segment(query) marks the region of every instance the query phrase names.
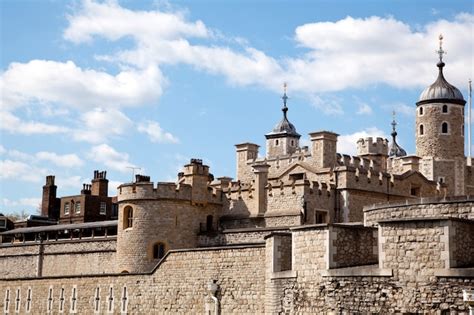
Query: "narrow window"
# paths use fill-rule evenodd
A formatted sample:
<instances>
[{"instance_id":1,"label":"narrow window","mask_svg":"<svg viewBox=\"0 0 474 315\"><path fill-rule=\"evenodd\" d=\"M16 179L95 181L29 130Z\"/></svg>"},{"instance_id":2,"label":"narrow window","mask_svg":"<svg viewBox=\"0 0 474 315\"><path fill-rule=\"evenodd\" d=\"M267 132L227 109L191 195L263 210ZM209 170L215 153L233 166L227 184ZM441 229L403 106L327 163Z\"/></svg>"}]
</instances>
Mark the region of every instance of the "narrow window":
<instances>
[{"instance_id":1,"label":"narrow window","mask_svg":"<svg viewBox=\"0 0 474 315\"><path fill-rule=\"evenodd\" d=\"M114 309L114 302L113 287L110 287L109 291L108 302L108 311L109 313L113 313Z\"/></svg>"},{"instance_id":2,"label":"narrow window","mask_svg":"<svg viewBox=\"0 0 474 315\"><path fill-rule=\"evenodd\" d=\"M443 124L442 122L442 132L443 134L447 134L448 132L448 123L444 122Z\"/></svg>"},{"instance_id":3,"label":"narrow window","mask_svg":"<svg viewBox=\"0 0 474 315\"><path fill-rule=\"evenodd\" d=\"M461 127L461 135L464 136L465 129L464 128L464 123Z\"/></svg>"},{"instance_id":4,"label":"narrow window","mask_svg":"<svg viewBox=\"0 0 474 315\"><path fill-rule=\"evenodd\" d=\"M21 292L19 288L16 290L15 307L15 312L18 313L20 312L21 298Z\"/></svg>"},{"instance_id":5,"label":"narrow window","mask_svg":"<svg viewBox=\"0 0 474 315\"><path fill-rule=\"evenodd\" d=\"M10 291L8 288L5 293L4 308L4 313L8 313L9 312L10 296Z\"/></svg>"},{"instance_id":6,"label":"narrow window","mask_svg":"<svg viewBox=\"0 0 474 315\"><path fill-rule=\"evenodd\" d=\"M164 257L165 253L165 246L163 243L159 242L155 244L154 243L153 250L153 258L156 259L160 259Z\"/></svg>"},{"instance_id":7,"label":"narrow window","mask_svg":"<svg viewBox=\"0 0 474 315\"><path fill-rule=\"evenodd\" d=\"M420 135L424 135L424 127L425 126L421 125L419 127L419 133Z\"/></svg>"},{"instance_id":8,"label":"narrow window","mask_svg":"<svg viewBox=\"0 0 474 315\"><path fill-rule=\"evenodd\" d=\"M279 140L277 140L279 139L275 140L275 145L278 146L279 144Z\"/></svg>"},{"instance_id":9,"label":"narrow window","mask_svg":"<svg viewBox=\"0 0 474 315\"><path fill-rule=\"evenodd\" d=\"M100 215L106 215L106 211L107 207L106 206L106 202L101 202L100 205Z\"/></svg>"},{"instance_id":10,"label":"narrow window","mask_svg":"<svg viewBox=\"0 0 474 315\"><path fill-rule=\"evenodd\" d=\"M31 287L29 288L28 289L27 294L26 307L26 311L28 314L31 310L32 298L32 291Z\"/></svg>"},{"instance_id":11,"label":"narrow window","mask_svg":"<svg viewBox=\"0 0 474 315\"><path fill-rule=\"evenodd\" d=\"M423 107L420 107L419 110L419 115L423 115Z\"/></svg>"},{"instance_id":12,"label":"narrow window","mask_svg":"<svg viewBox=\"0 0 474 315\"><path fill-rule=\"evenodd\" d=\"M448 113L448 106L447 105L443 105L442 108L442 113Z\"/></svg>"},{"instance_id":13,"label":"narrow window","mask_svg":"<svg viewBox=\"0 0 474 315\"><path fill-rule=\"evenodd\" d=\"M94 304L94 312L96 313L100 313L100 287L97 287L95 291Z\"/></svg>"},{"instance_id":14,"label":"narrow window","mask_svg":"<svg viewBox=\"0 0 474 315\"><path fill-rule=\"evenodd\" d=\"M208 215L206 219L206 230L209 231L213 231L213 217L212 215Z\"/></svg>"},{"instance_id":15,"label":"narrow window","mask_svg":"<svg viewBox=\"0 0 474 315\"><path fill-rule=\"evenodd\" d=\"M52 312L53 302L53 289L54 288L50 287L48 293L47 306L47 310L48 312Z\"/></svg>"},{"instance_id":16,"label":"narrow window","mask_svg":"<svg viewBox=\"0 0 474 315\"><path fill-rule=\"evenodd\" d=\"M77 289L75 285L72 289L71 301L71 305L70 312L72 313L76 313L77 311Z\"/></svg>"},{"instance_id":17,"label":"narrow window","mask_svg":"<svg viewBox=\"0 0 474 315\"><path fill-rule=\"evenodd\" d=\"M7 227L6 220L7 219L0 219L0 228L5 228Z\"/></svg>"},{"instance_id":18,"label":"narrow window","mask_svg":"<svg viewBox=\"0 0 474 315\"><path fill-rule=\"evenodd\" d=\"M294 140L291 140L291 146L294 146Z\"/></svg>"},{"instance_id":19,"label":"narrow window","mask_svg":"<svg viewBox=\"0 0 474 315\"><path fill-rule=\"evenodd\" d=\"M59 312L62 313L63 313L64 310L65 298L64 294L65 290L64 288L61 288L59 303Z\"/></svg>"},{"instance_id":20,"label":"narrow window","mask_svg":"<svg viewBox=\"0 0 474 315\"><path fill-rule=\"evenodd\" d=\"M123 287L123 289L121 301L121 311L122 313L126 313L127 312L128 302L128 295L127 288L125 287Z\"/></svg>"},{"instance_id":21,"label":"narrow window","mask_svg":"<svg viewBox=\"0 0 474 315\"><path fill-rule=\"evenodd\" d=\"M129 206L126 206L124 210L124 217L123 219L124 229L129 228L131 228L133 225L133 208Z\"/></svg>"},{"instance_id":22,"label":"narrow window","mask_svg":"<svg viewBox=\"0 0 474 315\"><path fill-rule=\"evenodd\" d=\"M445 177L438 177L438 182L441 184L445 183Z\"/></svg>"},{"instance_id":23,"label":"narrow window","mask_svg":"<svg viewBox=\"0 0 474 315\"><path fill-rule=\"evenodd\" d=\"M81 204L80 202L76 202L75 205L75 213L78 214L81 212Z\"/></svg>"},{"instance_id":24,"label":"narrow window","mask_svg":"<svg viewBox=\"0 0 474 315\"><path fill-rule=\"evenodd\" d=\"M69 215L70 211L70 203L68 202L67 201L64 205L64 215Z\"/></svg>"}]
</instances>

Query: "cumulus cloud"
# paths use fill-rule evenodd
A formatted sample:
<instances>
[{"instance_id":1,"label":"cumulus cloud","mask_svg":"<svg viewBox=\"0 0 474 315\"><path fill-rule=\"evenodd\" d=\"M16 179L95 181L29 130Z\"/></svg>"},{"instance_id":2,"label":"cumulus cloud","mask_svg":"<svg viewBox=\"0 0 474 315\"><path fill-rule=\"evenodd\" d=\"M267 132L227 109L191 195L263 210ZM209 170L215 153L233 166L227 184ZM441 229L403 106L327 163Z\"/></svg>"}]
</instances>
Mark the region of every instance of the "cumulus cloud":
<instances>
[{"instance_id":1,"label":"cumulus cloud","mask_svg":"<svg viewBox=\"0 0 474 315\"><path fill-rule=\"evenodd\" d=\"M387 138L387 135L381 130L375 127L370 127L363 130L355 132L351 134L342 135L338 137L337 149L338 153L341 153L351 155L357 155L357 141L361 138L371 137L375 138L379 137L383 138Z\"/></svg>"},{"instance_id":2,"label":"cumulus cloud","mask_svg":"<svg viewBox=\"0 0 474 315\"><path fill-rule=\"evenodd\" d=\"M366 103L362 103L362 101L359 105L357 112L358 115L369 115L373 113L373 111L371 107Z\"/></svg>"},{"instance_id":3,"label":"cumulus cloud","mask_svg":"<svg viewBox=\"0 0 474 315\"><path fill-rule=\"evenodd\" d=\"M26 135L39 134L55 134L68 132L68 128L61 126L50 124L34 121L25 121L19 118L13 114L7 111L0 111L1 118L0 119L1 123L0 128L1 129L13 134L22 134Z\"/></svg>"},{"instance_id":4,"label":"cumulus cloud","mask_svg":"<svg viewBox=\"0 0 474 315\"><path fill-rule=\"evenodd\" d=\"M0 178L4 179L8 179L19 180L30 182L40 182L44 177L47 173L47 170L39 167L34 166L24 162L6 159L4 160L0 160L0 169L2 170L0 173Z\"/></svg>"},{"instance_id":5,"label":"cumulus cloud","mask_svg":"<svg viewBox=\"0 0 474 315\"><path fill-rule=\"evenodd\" d=\"M178 138L173 135L170 133L163 130L160 126L158 122L152 121L146 121L141 124L138 125L137 129L139 132L147 134L150 140L150 141L154 142L163 143L177 143L179 142Z\"/></svg>"},{"instance_id":6,"label":"cumulus cloud","mask_svg":"<svg viewBox=\"0 0 474 315\"><path fill-rule=\"evenodd\" d=\"M133 124L129 118L119 110L111 109L96 108L92 110L81 114L80 120L82 121L81 127L73 131L73 137L75 140L84 141L92 143L98 143L105 142L108 138L122 135L126 130L130 129Z\"/></svg>"},{"instance_id":7,"label":"cumulus cloud","mask_svg":"<svg viewBox=\"0 0 474 315\"><path fill-rule=\"evenodd\" d=\"M94 161L102 164L111 169L124 173L130 172L130 167L137 167L129 161L129 155L126 153L118 152L112 147L106 144L100 144L102 145L93 146L89 153L89 158Z\"/></svg>"},{"instance_id":8,"label":"cumulus cloud","mask_svg":"<svg viewBox=\"0 0 474 315\"><path fill-rule=\"evenodd\" d=\"M58 166L63 167L78 167L83 165L84 164L82 160L75 154L71 154L59 155L57 153L51 152L47 152L41 151L43 152L39 152L34 156L40 160L48 161L53 163Z\"/></svg>"},{"instance_id":9,"label":"cumulus cloud","mask_svg":"<svg viewBox=\"0 0 474 315\"><path fill-rule=\"evenodd\" d=\"M26 63L11 63L6 71L1 75L0 84L3 93L2 102L2 107L10 111L18 107L33 103L44 103L48 104L55 103L75 108L80 110L84 108L92 108L105 105L114 107L123 106L141 105L152 100L156 100L161 94L162 75L157 67L152 66L138 70L130 69L124 70L115 75L91 69L83 69L79 67L72 61L62 62L43 60L32 60Z\"/></svg>"},{"instance_id":10,"label":"cumulus cloud","mask_svg":"<svg viewBox=\"0 0 474 315\"><path fill-rule=\"evenodd\" d=\"M36 208L40 206L41 202L41 198L21 198L17 200L11 200L7 198L3 198L2 200L2 204L7 207L23 206L32 207Z\"/></svg>"}]
</instances>

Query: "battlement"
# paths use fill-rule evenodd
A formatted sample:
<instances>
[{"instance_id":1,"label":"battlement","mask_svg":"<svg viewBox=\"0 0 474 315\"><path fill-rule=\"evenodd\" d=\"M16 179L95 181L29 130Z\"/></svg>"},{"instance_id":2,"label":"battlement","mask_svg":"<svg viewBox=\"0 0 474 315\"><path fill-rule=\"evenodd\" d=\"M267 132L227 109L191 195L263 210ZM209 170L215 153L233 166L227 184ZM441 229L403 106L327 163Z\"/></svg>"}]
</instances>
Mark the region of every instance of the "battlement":
<instances>
[{"instance_id":1,"label":"battlement","mask_svg":"<svg viewBox=\"0 0 474 315\"><path fill-rule=\"evenodd\" d=\"M366 138L360 138L357 142L357 152L359 156L370 155L379 155L388 156L388 140L380 137L377 137L374 142L374 140L371 136Z\"/></svg>"}]
</instances>

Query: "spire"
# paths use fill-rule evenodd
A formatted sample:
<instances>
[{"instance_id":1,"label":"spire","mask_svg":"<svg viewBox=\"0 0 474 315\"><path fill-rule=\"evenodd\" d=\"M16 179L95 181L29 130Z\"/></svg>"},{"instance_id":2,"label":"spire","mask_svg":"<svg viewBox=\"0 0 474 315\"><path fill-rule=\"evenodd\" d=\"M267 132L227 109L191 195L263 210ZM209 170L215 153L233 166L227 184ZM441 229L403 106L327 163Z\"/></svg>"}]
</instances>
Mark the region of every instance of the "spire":
<instances>
[{"instance_id":1,"label":"spire","mask_svg":"<svg viewBox=\"0 0 474 315\"><path fill-rule=\"evenodd\" d=\"M448 52L444 51L442 46L443 44L443 40L444 38L442 34L440 34L438 38L439 38L439 48L436 52L439 56L439 62L437 63L440 73L439 75L442 76L442 70L445 65L445 64L443 61L443 55L447 53Z\"/></svg>"},{"instance_id":2,"label":"spire","mask_svg":"<svg viewBox=\"0 0 474 315\"><path fill-rule=\"evenodd\" d=\"M396 131L396 127L397 123L395 119L396 115L396 111L393 111L392 114L393 119L391 124L392 126L392 134L391 132L392 137L392 141L389 154L389 157L398 157L405 156L407 155L405 150L398 145L396 141L397 132Z\"/></svg>"},{"instance_id":3,"label":"spire","mask_svg":"<svg viewBox=\"0 0 474 315\"><path fill-rule=\"evenodd\" d=\"M287 83L285 82L283 86L284 88L284 93L282 97L283 102L283 106L282 111L283 111L284 119L287 119L287 110L288 112L287 102L288 98L286 93L287 91Z\"/></svg>"}]
</instances>

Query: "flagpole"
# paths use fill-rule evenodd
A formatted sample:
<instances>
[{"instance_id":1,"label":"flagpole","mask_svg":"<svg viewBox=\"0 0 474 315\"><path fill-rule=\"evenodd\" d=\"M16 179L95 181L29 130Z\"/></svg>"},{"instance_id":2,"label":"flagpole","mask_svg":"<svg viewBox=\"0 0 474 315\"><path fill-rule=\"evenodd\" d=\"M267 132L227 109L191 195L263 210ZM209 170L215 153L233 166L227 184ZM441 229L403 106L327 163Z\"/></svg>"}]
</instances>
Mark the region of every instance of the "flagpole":
<instances>
[{"instance_id":1,"label":"flagpole","mask_svg":"<svg viewBox=\"0 0 474 315\"><path fill-rule=\"evenodd\" d=\"M472 130L472 118L471 113L472 109L472 92L471 79L469 79L468 84L468 135L468 152L467 165L470 166L472 165L472 159L471 155L472 149L472 138L471 140L472 133L471 128Z\"/></svg>"}]
</instances>

